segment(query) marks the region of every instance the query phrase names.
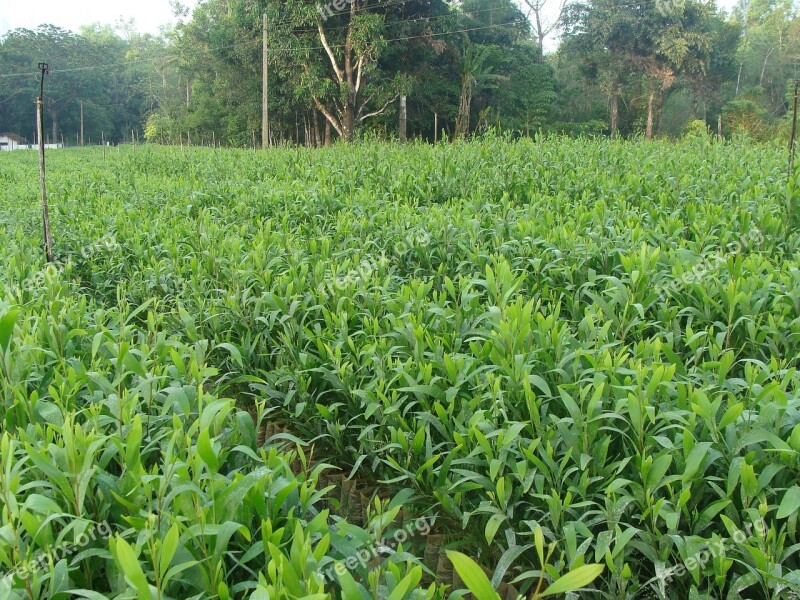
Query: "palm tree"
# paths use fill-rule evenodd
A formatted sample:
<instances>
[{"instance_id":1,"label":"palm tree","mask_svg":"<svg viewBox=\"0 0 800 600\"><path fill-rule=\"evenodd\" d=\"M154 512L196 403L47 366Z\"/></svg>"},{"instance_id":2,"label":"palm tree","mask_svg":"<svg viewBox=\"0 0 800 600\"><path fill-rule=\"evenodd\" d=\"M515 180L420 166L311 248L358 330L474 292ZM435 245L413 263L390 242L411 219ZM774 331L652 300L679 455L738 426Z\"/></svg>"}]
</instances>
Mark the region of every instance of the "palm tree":
<instances>
[{"instance_id":1,"label":"palm tree","mask_svg":"<svg viewBox=\"0 0 800 600\"><path fill-rule=\"evenodd\" d=\"M461 90L458 114L455 127L455 139L462 138L468 135L470 127L470 118L472 98L477 90L491 87L497 81L508 79L500 75L492 74L492 67L485 64L489 56L489 48L468 44L461 59Z\"/></svg>"}]
</instances>

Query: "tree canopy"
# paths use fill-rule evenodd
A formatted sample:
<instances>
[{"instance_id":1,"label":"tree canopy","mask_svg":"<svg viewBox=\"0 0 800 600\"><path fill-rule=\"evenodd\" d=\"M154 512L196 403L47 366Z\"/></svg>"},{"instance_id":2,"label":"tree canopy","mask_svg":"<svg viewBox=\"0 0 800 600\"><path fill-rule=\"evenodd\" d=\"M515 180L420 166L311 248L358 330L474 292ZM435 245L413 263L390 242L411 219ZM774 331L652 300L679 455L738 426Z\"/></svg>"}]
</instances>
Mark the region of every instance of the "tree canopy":
<instances>
[{"instance_id":1,"label":"tree canopy","mask_svg":"<svg viewBox=\"0 0 800 600\"><path fill-rule=\"evenodd\" d=\"M269 103L269 136L272 143L319 145L363 135L397 136L399 96L407 96L409 136L432 140L442 133L455 139L491 126L516 135L532 135L537 131L628 136L679 136L691 122L701 121L714 130L721 118L724 134L746 133L762 140L785 132L791 82L800 75L800 20L792 0L742 0L729 15L700 0L516 0L327 0L204 0L183 23L157 37L95 25L75 33L44 24L36 30L16 29L0 39L0 129L32 140L38 83L37 62L48 62L53 70L46 80L46 128L49 140L79 141L82 108L85 140L123 140L138 136L162 143L215 143L243 146L259 143L262 131L262 46L266 19ZM557 34L561 42L556 51L545 52L546 39Z\"/></svg>"}]
</instances>

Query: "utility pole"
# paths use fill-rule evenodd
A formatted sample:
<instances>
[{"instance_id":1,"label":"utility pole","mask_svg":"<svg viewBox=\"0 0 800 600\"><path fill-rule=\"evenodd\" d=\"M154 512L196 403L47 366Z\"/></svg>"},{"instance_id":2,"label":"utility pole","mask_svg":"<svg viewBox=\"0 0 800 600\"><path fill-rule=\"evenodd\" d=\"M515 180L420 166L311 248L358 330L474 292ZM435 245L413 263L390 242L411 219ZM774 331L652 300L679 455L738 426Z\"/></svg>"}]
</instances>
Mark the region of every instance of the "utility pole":
<instances>
[{"instance_id":1,"label":"utility pole","mask_svg":"<svg viewBox=\"0 0 800 600\"><path fill-rule=\"evenodd\" d=\"M40 87L40 93L37 103L37 125L39 145L39 155L40 177L41 199L43 218L43 223L45 250L47 261L51 263L54 262L52 233L50 229L49 210L47 198L46 183L45 155L43 105L44 93L44 81L45 75L49 73L49 68L47 63L39 63L38 67L41 72Z\"/></svg>"},{"instance_id":2,"label":"utility pole","mask_svg":"<svg viewBox=\"0 0 800 600\"><path fill-rule=\"evenodd\" d=\"M263 17L262 38L262 148L265 149L270 146L269 117L269 96L268 73L268 17L265 11Z\"/></svg>"},{"instance_id":3,"label":"utility pole","mask_svg":"<svg viewBox=\"0 0 800 600\"><path fill-rule=\"evenodd\" d=\"M84 146L84 112L83 99L80 102L80 146Z\"/></svg>"},{"instance_id":4,"label":"utility pole","mask_svg":"<svg viewBox=\"0 0 800 600\"><path fill-rule=\"evenodd\" d=\"M434 116L435 116L434 134L434 141L438 143L438 112L436 112Z\"/></svg>"}]
</instances>

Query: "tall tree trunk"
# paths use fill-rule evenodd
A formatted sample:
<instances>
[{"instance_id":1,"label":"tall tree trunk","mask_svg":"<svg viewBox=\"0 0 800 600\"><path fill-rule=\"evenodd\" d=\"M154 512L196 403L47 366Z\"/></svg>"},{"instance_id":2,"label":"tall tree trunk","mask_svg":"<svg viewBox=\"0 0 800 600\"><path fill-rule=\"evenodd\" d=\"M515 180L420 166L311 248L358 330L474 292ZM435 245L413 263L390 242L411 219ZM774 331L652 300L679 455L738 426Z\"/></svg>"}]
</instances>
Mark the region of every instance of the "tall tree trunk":
<instances>
[{"instance_id":1,"label":"tall tree trunk","mask_svg":"<svg viewBox=\"0 0 800 600\"><path fill-rule=\"evenodd\" d=\"M698 114L699 102L697 94L693 93L691 97L692 115L693 120L698 118Z\"/></svg>"},{"instance_id":2,"label":"tall tree trunk","mask_svg":"<svg viewBox=\"0 0 800 600\"><path fill-rule=\"evenodd\" d=\"M355 131L356 103L356 94L352 91L348 96L342 117L343 139L349 143L353 139Z\"/></svg>"},{"instance_id":3,"label":"tall tree trunk","mask_svg":"<svg viewBox=\"0 0 800 600\"><path fill-rule=\"evenodd\" d=\"M469 132L472 94L472 86L469 78L465 78L462 87L459 105L459 110L456 122L455 131L455 138L461 138L466 137Z\"/></svg>"},{"instance_id":4,"label":"tall tree trunk","mask_svg":"<svg viewBox=\"0 0 800 600\"><path fill-rule=\"evenodd\" d=\"M647 140L653 140L654 114L654 107L655 91L652 79L650 82L650 86L648 102L648 112L647 117L646 132L645 136Z\"/></svg>"},{"instance_id":5,"label":"tall tree trunk","mask_svg":"<svg viewBox=\"0 0 800 600\"><path fill-rule=\"evenodd\" d=\"M737 80L735 92L735 97L738 97L740 86L741 79L744 62L741 62L737 77Z\"/></svg>"},{"instance_id":6,"label":"tall tree trunk","mask_svg":"<svg viewBox=\"0 0 800 600\"><path fill-rule=\"evenodd\" d=\"M617 85L613 84L611 92L611 97L610 101L611 105L610 110L610 122L611 138L616 140L617 136L619 115L619 97Z\"/></svg>"},{"instance_id":7,"label":"tall tree trunk","mask_svg":"<svg viewBox=\"0 0 800 600\"><path fill-rule=\"evenodd\" d=\"M321 147L321 135L320 130L318 113L315 109L313 112L313 134L314 146L318 148Z\"/></svg>"},{"instance_id":8,"label":"tall tree trunk","mask_svg":"<svg viewBox=\"0 0 800 600\"><path fill-rule=\"evenodd\" d=\"M330 122L326 120L325 122L324 137L325 135L324 142L324 146L329 146L332 142L332 127Z\"/></svg>"},{"instance_id":9,"label":"tall tree trunk","mask_svg":"<svg viewBox=\"0 0 800 600\"><path fill-rule=\"evenodd\" d=\"M660 125L662 120L663 110L665 99L665 95L663 92L658 94L658 99L655 111L654 128L654 134L660 132Z\"/></svg>"},{"instance_id":10,"label":"tall tree trunk","mask_svg":"<svg viewBox=\"0 0 800 600\"><path fill-rule=\"evenodd\" d=\"M772 47L767 54L764 60L764 62L759 81L759 87L763 87L763 81L765 73L768 60L773 50Z\"/></svg>"},{"instance_id":11,"label":"tall tree trunk","mask_svg":"<svg viewBox=\"0 0 800 600\"><path fill-rule=\"evenodd\" d=\"M407 98L405 95L401 95L400 98L399 121L399 140L402 144L402 142L406 142L407 138Z\"/></svg>"},{"instance_id":12,"label":"tall tree trunk","mask_svg":"<svg viewBox=\"0 0 800 600\"><path fill-rule=\"evenodd\" d=\"M545 35L543 29L541 22L540 10L538 9L534 11L535 15L536 26L537 42L538 42L537 57L539 63L543 62L543 47Z\"/></svg>"}]
</instances>

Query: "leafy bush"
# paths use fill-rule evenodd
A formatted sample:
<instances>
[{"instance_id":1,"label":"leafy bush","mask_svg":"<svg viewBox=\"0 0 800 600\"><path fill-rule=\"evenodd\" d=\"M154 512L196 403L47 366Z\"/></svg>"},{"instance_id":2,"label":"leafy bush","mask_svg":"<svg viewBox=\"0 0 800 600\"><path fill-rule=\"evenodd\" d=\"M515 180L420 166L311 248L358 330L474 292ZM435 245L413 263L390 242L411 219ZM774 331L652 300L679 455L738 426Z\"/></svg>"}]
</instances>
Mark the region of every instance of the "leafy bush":
<instances>
[{"instance_id":1,"label":"leafy bush","mask_svg":"<svg viewBox=\"0 0 800 600\"><path fill-rule=\"evenodd\" d=\"M708 138L709 134L709 129L705 122L701 120L693 120L686 124L684 132L685 137L699 139Z\"/></svg>"}]
</instances>

